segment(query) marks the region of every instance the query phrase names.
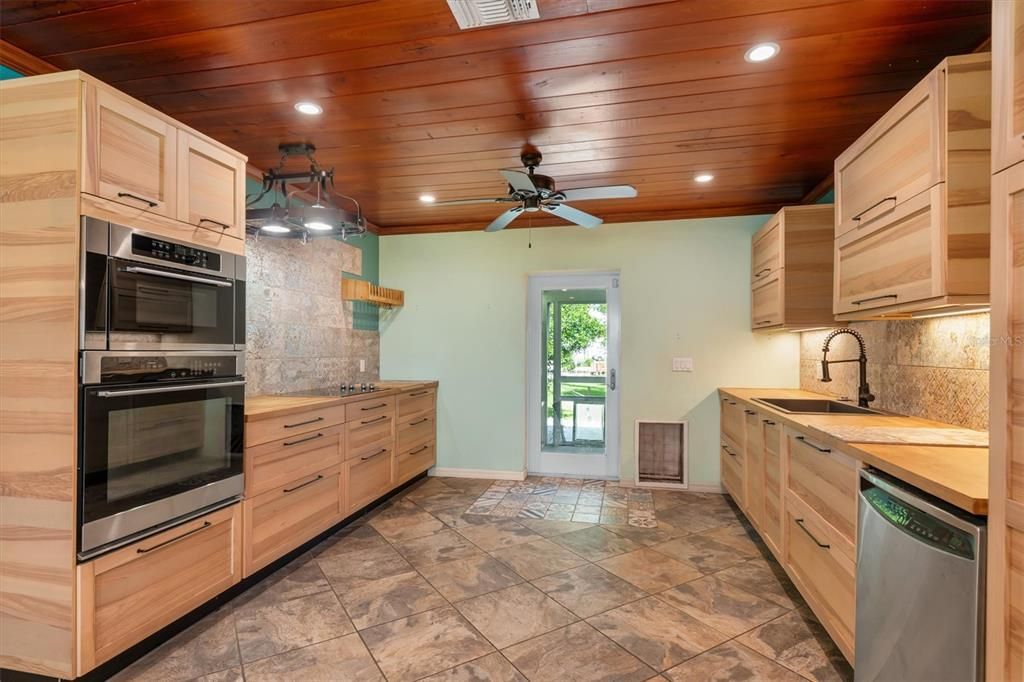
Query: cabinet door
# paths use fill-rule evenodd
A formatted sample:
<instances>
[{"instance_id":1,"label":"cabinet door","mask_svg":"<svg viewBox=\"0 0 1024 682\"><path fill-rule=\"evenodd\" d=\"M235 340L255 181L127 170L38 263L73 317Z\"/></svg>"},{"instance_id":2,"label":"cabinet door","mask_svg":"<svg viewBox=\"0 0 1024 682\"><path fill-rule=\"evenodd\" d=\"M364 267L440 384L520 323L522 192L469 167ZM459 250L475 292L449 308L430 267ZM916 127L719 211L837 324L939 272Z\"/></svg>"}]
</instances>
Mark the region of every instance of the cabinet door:
<instances>
[{"instance_id":1,"label":"cabinet door","mask_svg":"<svg viewBox=\"0 0 1024 682\"><path fill-rule=\"evenodd\" d=\"M744 451L727 439L723 438L720 446L721 460L721 478L723 486L733 499L740 507L745 508L745 492Z\"/></svg>"},{"instance_id":2,"label":"cabinet door","mask_svg":"<svg viewBox=\"0 0 1024 682\"><path fill-rule=\"evenodd\" d=\"M742 408L736 400L728 396L722 396L721 401L721 432L727 437L737 443L742 444L744 436L744 426Z\"/></svg>"},{"instance_id":3,"label":"cabinet door","mask_svg":"<svg viewBox=\"0 0 1024 682\"><path fill-rule=\"evenodd\" d=\"M762 418L764 450L764 468L765 506L763 528L765 541L775 554L779 557L782 544L782 508L781 485L781 428L777 422L769 418Z\"/></svg>"},{"instance_id":4,"label":"cabinet door","mask_svg":"<svg viewBox=\"0 0 1024 682\"><path fill-rule=\"evenodd\" d=\"M245 236L244 217L245 193L245 163L243 159L201 139L185 131L180 131L178 137L178 219L202 227L225 233L242 240Z\"/></svg>"},{"instance_id":5,"label":"cabinet door","mask_svg":"<svg viewBox=\"0 0 1024 682\"><path fill-rule=\"evenodd\" d=\"M992 106L992 162L993 172L1003 170L1024 159L1024 3L1019 0L1000 0L993 3L992 46Z\"/></svg>"},{"instance_id":6,"label":"cabinet door","mask_svg":"<svg viewBox=\"0 0 1024 682\"><path fill-rule=\"evenodd\" d=\"M833 528L853 547L857 542L859 466L857 461L798 432L787 429L787 475L786 486L788 494L796 496Z\"/></svg>"},{"instance_id":7,"label":"cabinet door","mask_svg":"<svg viewBox=\"0 0 1024 682\"><path fill-rule=\"evenodd\" d=\"M172 124L125 99L102 88L85 84L85 105L86 127L83 139L82 190L135 208L141 208L171 218L177 218L176 187L176 147L178 131Z\"/></svg>"},{"instance_id":8,"label":"cabinet door","mask_svg":"<svg viewBox=\"0 0 1024 682\"><path fill-rule=\"evenodd\" d=\"M783 324L783 273L778 272L754 283L751 295L751 325L753 330L774 328Z\"/></svg>"},{"instance_id":9,"label":"cabinet door","mask_svg":"<svg viewBox=\"0 0 1024 682\"><path fill-rule=\"evenodd\" d=\"M399 454L396 458L396 475L395 485L400 484L430 468L436 463L436 455L435 442L431 440Z\"/></svg>"},{"instance_id":10,"label":"cabinet door","mask_svg":"<svg viewBox=\"0 0 1024 682\"><path fill-rule=\"evenodd\" d=\"M1024 262L1019 255L1024 251L1024 162L994 175L992 189L992 271L990 431L990 492L988 526L987 633L986 672L991 680L1024 680L1024 621L1019 617L1024 611L1024 476L1024 373Z\"/></svg>"},{"instance_id":11,"label":"cabinet door","mask_svg":"<svg viewBox=\"0 0 1024 682\"><path fill-rule=\"evenodd\" d=\"M242 575L241 505L237 504L185 523L78 566L78 675L83 674L164 627L238 582Z\"/></svg>"},{"instance_id":12,"label":"cabinet door","mask_svg":"<svg viewBox=\"0 0 1024 682\"><path fill-rule=\"evenodd\" d=\"M745 446L746 494L745 499L748 518L759 528L763 527L765 500L764 441L761 418L755 410L745 409Z\"/></svg>"},{"instance_id":13,"label":"cabinet door","mask_svg":"<svg viewBox=\"0 0 1024 682\"><path fill-rule=\"evenodd\" d=\"M936 69L909 92L835 161L836 215L836 238L851 230L889 222L897 206L943 180L942 115L945 106L943 72Z\"/></svg>"},{"instance_id":14,"label":"cabinet door","mask_svg":"<svg viewBox=\"0 0 1024 682\"><path fill-rule=\"evenodd\" d=\"M383 447L376 452L352 458L346 461L347 473L347 513L352 513L362 508L390 490L394 479L393 462L393 450L389 447Z\"/></svg>"},{"instance_id":15,"label":"cabinet door","mask_svg":"<svg viewBox=\"0 0 1024 682\"><path fill-rule=\"evenodd\" d=\"M945 289L944 251L942 247L944 210L944 185L941 184L900 205L885 225L872 229L853 230L836 239L834 310L836 314L864 311L918 301L943 294Z\"/></svg>"},{"instance_id":16,"label":"cabinet door","mask_svg":"<svg viewBox=\"0 0 1024 682\"><path fill-rule=\"evenodd\" d=\"M756 282L767 277L782 267L782 231L780 213L770 219L754 236L752 240L751 269L752 282Z\"/></svg>"}]
</instances>

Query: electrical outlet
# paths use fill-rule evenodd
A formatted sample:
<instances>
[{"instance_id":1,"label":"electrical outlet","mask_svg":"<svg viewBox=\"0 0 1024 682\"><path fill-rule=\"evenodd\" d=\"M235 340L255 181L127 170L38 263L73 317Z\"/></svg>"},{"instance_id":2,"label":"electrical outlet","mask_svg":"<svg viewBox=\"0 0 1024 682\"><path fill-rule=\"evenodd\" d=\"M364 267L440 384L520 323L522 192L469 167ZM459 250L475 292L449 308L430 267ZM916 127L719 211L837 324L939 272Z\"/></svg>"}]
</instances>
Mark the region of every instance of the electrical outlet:
<instances>
[{"instance_id":1,"label":"electrical outlet","mask_svg":"<svg viewBox=\"0 0 1024 682\"><path fill-rule=\"evenodd\" d=\"M365 359L360 359L359 362L359 368L360 372L365 372L366 366L366 364Z\"/></svg>"},{"instance_id":2,"label":"electrical outlet","mask_svg":"<svg viewBox=\"0 0 1024 682\"><path fill-rule=\"evenodd\" d=\"M693 359L690 357L674 357L672 360L672 372L693 372Z\"/></svg>"}]
</instances>

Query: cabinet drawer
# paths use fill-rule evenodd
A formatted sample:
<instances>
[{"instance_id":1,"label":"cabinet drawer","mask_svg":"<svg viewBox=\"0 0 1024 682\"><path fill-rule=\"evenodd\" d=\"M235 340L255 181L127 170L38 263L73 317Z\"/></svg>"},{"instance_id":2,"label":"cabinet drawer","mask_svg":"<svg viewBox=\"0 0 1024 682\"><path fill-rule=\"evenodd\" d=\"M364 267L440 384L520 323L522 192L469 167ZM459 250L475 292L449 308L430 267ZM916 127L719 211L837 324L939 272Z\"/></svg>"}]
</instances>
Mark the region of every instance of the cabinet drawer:
<instances>
[{"instance_id":1,"label":"cabinet drawer","mask_svg":"<svg viewBox=\"0 0 1024 682\"><path fill-rule=\"evenodd\" d=\"M436 403L436 389L432 388L426 388L398 395L398 416L401 418L427 411L434 411Z\"/></svg>"},{"instance_id":2,"label":"cabinet drawer","mask_svg":"<svg viewBox=\"0 0 1024 682\"><path fill-rule=\"evenodd\" d=\"M769 275L764 279L754 283L751 293L751 323L752 329L762 329L780 326L783 322L782 306L783 302L782 293L782 273L776 272L775 274Z\"/></svg>"},{"instance_id":3,"label":"cabinet drawer","mask_svg":"<svg viewBox=\"0 0 1024 682\"><path fill-rule=\"evenodd\" d=\"M788 431L788 470L787 489L802 500L816 513L850 543L856 543L858 480L859 462L833 449L825 446L799 433Z\"/></svg>"},{"instance_id":4,"label":"cabinet drawer","mask_svg":"<svg viewBox=\"0 0 1024 682\"><path fill-rule=\"evenodd\" d=\"M396 485L400 484L433 466L436 462L436 451L435 442L432 440L400 453L396 459Z\"/></svg>"},{"instance_id":5,"label":"cabinet drawer","mask_svg":"<svg viewBox=\"0 0 1024 682\"><path fill-rule=\"evenodd\" d=\"M761 417L755 410L744 408L745 419L744 470L746 487L745 492L745 509L750 520L755 526L760 527L763 522L765 488L763 438Z\"/></svg>"},{"instance_id":6,"label":"cabinet drawer","mask_svg":"<svg viewBox=\"0 0 1024 682\"><path fill-rule=\"evenodd\" d=\"M815 514L793 509L786 505L786 547L785 564L801 593L848 659L852 661L854 644L856 572L855 561L839 549L843 541L835 537L834 531Z\"/></svg>"},{"instance_id":7,"label":"cabinet drawer","mask_svg":"<svg viewBox=\"0 0 1024 682\"><path fill-rule=\"evenodd\" d=\"M781 458L779 452L774 452L766 448L764 452L764 511L763 528L766 540L770 548L777 554L782 544L782 523L781 514L782 510L781 495Z\"/></svg>"},{"instance_id":8,"label":"cabinet drawer","mask_svg":"<svg viewBox=\"0 0 1024 682\"><path fill-rule=\"evenodd\" d=\"M210 229L241 239L245 237L244 214L245 199L244 194L245 160L186 131L179 131L177 155L178 187L178 219L200 227Z\"/></svg>"},{"instance_id":9,"label":"cabinet drawer","mask_svg":"<svg viewBox=\"0 0 1024 682\"><path fill-rule=\"evenodd\" d=\"M854 229L870 229L890 222L897 206L942 181L942 112L944 108L944 72L936 69L910 91L835 161L836 211L836 238Z\"/></svg>"},{"instance_id":10,"label":"cabinet drawer","mask_svg":"<svg viewBox=\"0 0 1024 682\"><path fill-rule=\"evenodd\" d=\"M190 521L120 549L77 567L78 593L78 673L83 674L164 627L238 582L242 578L241 505L236 504Z\"/></svg>"},{"instance_id":11,"label":"cabinet drawer","mask_svg":"<svg viewBox=\"0 0 1024 682\"><path fill-rule=\"evenodd\" d=\"M742 443L744 435L743 410L738 401L728 396L721 396L721 430L724 436L737 443Z\"/></svg>"},{"instance_id":12,"label":"cabinet drawer","mask_svg":"<svg viewBox=\"0 0 1024 682\"><path fill-rule=\"evenodd\" d=\"M393 450L389 447L383 447L377 451L355 457L347 460L345 464L347 471L347 509L347 513L355 512L389 491L392 486L393 474Z\"/></svg>"},{"instance_id":13,"label":"cabinet drawer","mask_svg":"<svg viewBox=\"0 0 1024 682\"><path fill-rule=\"evenodd\" d=\"M243 504L245 536L244 569L246 577L338 522L343 517L341 473L341 463L314 474L295 480L285 486L245 500Z\"/></svg>"},{"instance_id":14,"label":"cabinet drawer","mask_svg":"<svg viewBox=\"0 0 1024 682\"><path fill-rule=\"evenodd\" d=\"M392 416L384 414L373 417L369 417L356 422L347 422L346 427L346 433L345 454L346 458L352 458L377 450L381 447L392 447L394 437L394 420Z\"/></svg>"},{"instance_id":15,"label":"cabinet drawer","mask_svg":"<svg viewBox=\"0 0 1024 682\"><path fill-rule=\"evenodd\" d=\"M352 403L346 404L346 412L345 421L350 422L357 421L361 421L379 416L383 414L388 414L394 417L395 401L394 395L385 397L370 399Z\"/></svg>"},{"instance_id":16,"label":"cabinet drawer","mask_svg":"<svg viewBox=\"0 0 1024 682\"><path fill-rule=\"evenodd\" d=\"M769 417L762 417L762 422L764 426L763 433L764 448L767 452L771 452L778 455L781 451L781 444L782 430L778 423L773 419Z\"/></svg>"},{"instance_id":17,"label":"cabinet drawer","mask_svg":"<svg viewBox=\"0 0 1024 682\"><path fill-rule=\"evenodd\" d=\"M436 420L433 413L424 413L417 416L401 418L397 426L397 451L402 452L418 444L435 438L436 428Z\"/></svg>"},{"instance_id":18,"label":"cabinet drawer","mask_svg":"<svg viewBox=\"0 0 1024 682\"><path fill-rule=\"evenodd\" d=\"M296 435L313 432L343 423L345 419L345 405L335 405L328 407L295 413L279 417L247 421L245 427L245 442L247 447L278 440L289 439Z\"/></svg>"},{"instance_id":19,"label":"cabinet drawer","mask_svg":"<svg viewBox=\"0 0 1024 682\"><path fill-rule=\"evenodd\" d=\"M246 496L251 497L279 487L286 487L294 481L312 475L325 468L342 462L344 446L344 424L331 427L247 448L245 452L245 478Z\"/></svg>"},{"instance_id":20,"label":"cabinet drawer","mask_svg":"<svg viewBox=\"0 0 1024 682\"><path fill-rule=\"evenodd\" d=\"M742 450L727 440L723 440L720 447L721 457L722 483L738 505L745 506L745 488L744 455Z\"/></svg>"},{"instance_id":21,"label":"cabinet drawer","mask_svg":"<svg viewBox=\"0 0 1024 682\"><path fill-rule=\"evenodd\" d=\"M890 220L873 230L854 230L836 239L835 272L835 314L856 312L907 303L943 294L946 286L940 223L944 214L944 185L939 185L899 206L890 216Z\"/></svg>"},{"instance_id":22,"label":"cabinet drawer","mask_svg":"<svg viewBox=\"0 0 1024 682\"><path fill-rule=\"evenodd\" d=\"M779 219L777 216L754 235L752 242L751 273L751 280L755 283L768 277L783 267L782 258L782 231Z\"/></svg>"}]
</instances>

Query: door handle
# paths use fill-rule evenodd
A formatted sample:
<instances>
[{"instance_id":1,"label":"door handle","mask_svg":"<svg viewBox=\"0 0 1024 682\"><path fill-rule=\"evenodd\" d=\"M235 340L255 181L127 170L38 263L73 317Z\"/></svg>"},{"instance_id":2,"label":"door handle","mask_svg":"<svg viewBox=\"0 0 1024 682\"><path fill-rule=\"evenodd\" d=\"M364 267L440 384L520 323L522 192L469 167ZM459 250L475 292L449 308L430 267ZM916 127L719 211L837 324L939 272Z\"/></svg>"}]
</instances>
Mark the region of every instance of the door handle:
<instances>
[{"instance_id":1,"label":"door handle","mask_svg":"<svg viewBox=\"0 0 1024 682\"><path fill-rule=\"evenodd\" d=\"M230 225L208 218L200 218L197 223L200 227L204 222L213 224L223 230L229 229Z\"/></svg>"},{"instance_id":2,"label":"door handle","mask_svg":"<svg viewBox=\"0 0 1024 682\"><path fill-rule=\"evenodd\" d=\"M886 197L878 201L865 209L856 215L852 217L852 221L859 223L865 214L884 203L891 201L893 202L893 208L895 208L897 201L897 197L893 196Z\"/></svg>"},{"instance_id":3,"label":"door handle","mask_svg":"<svg viewBox=\"0 0 1024 682\"><path fill-rule=\"evenodd\" d=\"M117 196L120 198L129 198L147 204L151 208L158 206L158 202L146 198L132 193L126 192L118 192Z\"/></svg>"},{"instance_id":4,"label":"door handle","mask_svg":"<svg viewBox=\"0 0 1024 682\"><path fill-rule=\"evenodd\" d=\"M795 439L815 450L822 453L830 453L833 451L829 448L823 448L816 445L808 440L803 436L796 436Z\"/></svg>"},{"instance_id":5,"label":"door handle","mask_svg":"<svg viewBox=\"0 0 1024 682\"><path fill-rule=\"evenodd\" d=\"M178 280L200 283L220 287L232 287L233 283L229 281L201 277L137 266L129 266L124 268L125 272L136 274L140 274Z\"/></svg>"},{"instance_id":6,"label":"door handle","mask_svg":"<svg viewBox=\"0 0 1024 682\"><path fill-rule=\"evenodd\" d=\"M297 486L290 488L282 489L282 493L289 493L293 492L317 482L323 479L325 475L319 474L314 478Z\"/></svg>"},{"instance_id":7,"label":"door handle","mask_svg":"<svg viewBox=\"0 0 1024 682\"><path fill-rule=\"evenodd\" d=\"M284 446L292 446L303 443L319 439L325 435L322 433L317 433L315 434L298 440L292 441L285 441L281 444Z\"/></svg>"},{"instance_id":8,"label":"door handle","mask_svg":"<svg viewBox=\"0 0 1024 682\"><path fill-rule=\"evenodd\" d=\"M150 552L183 539L194 534L206 529L213 524L209 521L205 521L202 525L184 533L147 548L138 548L136 553L141 554Z\"/></svg>"},{"instance_id":9,"label":"door handle","mask_svg":"<svg viewBox=\"0 0 1024 682\"><path fill-rule=\"evenodd\" d=\"M830 544L825 544L820 542L810 531L804 524L804 518L795 519L795 523L812 539L819 548L828 549L830 548Z\"/></svg>"},{"instance_id":10,"label":"door handle","mask_svg":"<svg viewBox=\"0 0 1024 682\"><path fill-rule=\"evenodd\" d=\"M609 390L616 390L616 370L611 368L609 375Z\"/></svg>"},{"instance_id":11,"label":"door handle","mask_svg":"<svg viewBox=\"0 0 1024 682\"><path fill-rule=\"evenodd\" d=\"M864 303L888 299L897 299L899 295L894 293L892 294L887 294L856 300L851 301L851 304L856 305L860 305Z\"/></svg>"}]
</instances>

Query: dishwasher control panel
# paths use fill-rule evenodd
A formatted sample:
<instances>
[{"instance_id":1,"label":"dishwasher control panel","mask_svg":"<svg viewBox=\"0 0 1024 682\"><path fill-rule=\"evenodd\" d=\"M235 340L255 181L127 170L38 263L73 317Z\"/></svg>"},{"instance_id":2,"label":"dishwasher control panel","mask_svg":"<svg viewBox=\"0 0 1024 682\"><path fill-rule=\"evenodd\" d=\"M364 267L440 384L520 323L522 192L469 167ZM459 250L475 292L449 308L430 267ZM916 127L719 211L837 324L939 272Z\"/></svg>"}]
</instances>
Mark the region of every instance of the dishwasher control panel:
<instances>
[{"instance_id":1,"label":"dishwasher control panel","mask_svg":"<svg viewBox=\"0 0 1024 682\"><path fill-rule=\"evenodd\" d=\"M952 526L890 495L879 487L866 489L863 493L864 499L887 520L903 531L936 548L969 560L975 559L976 555L973 537L968 533Z\"/></svg>"}]
</instances>

